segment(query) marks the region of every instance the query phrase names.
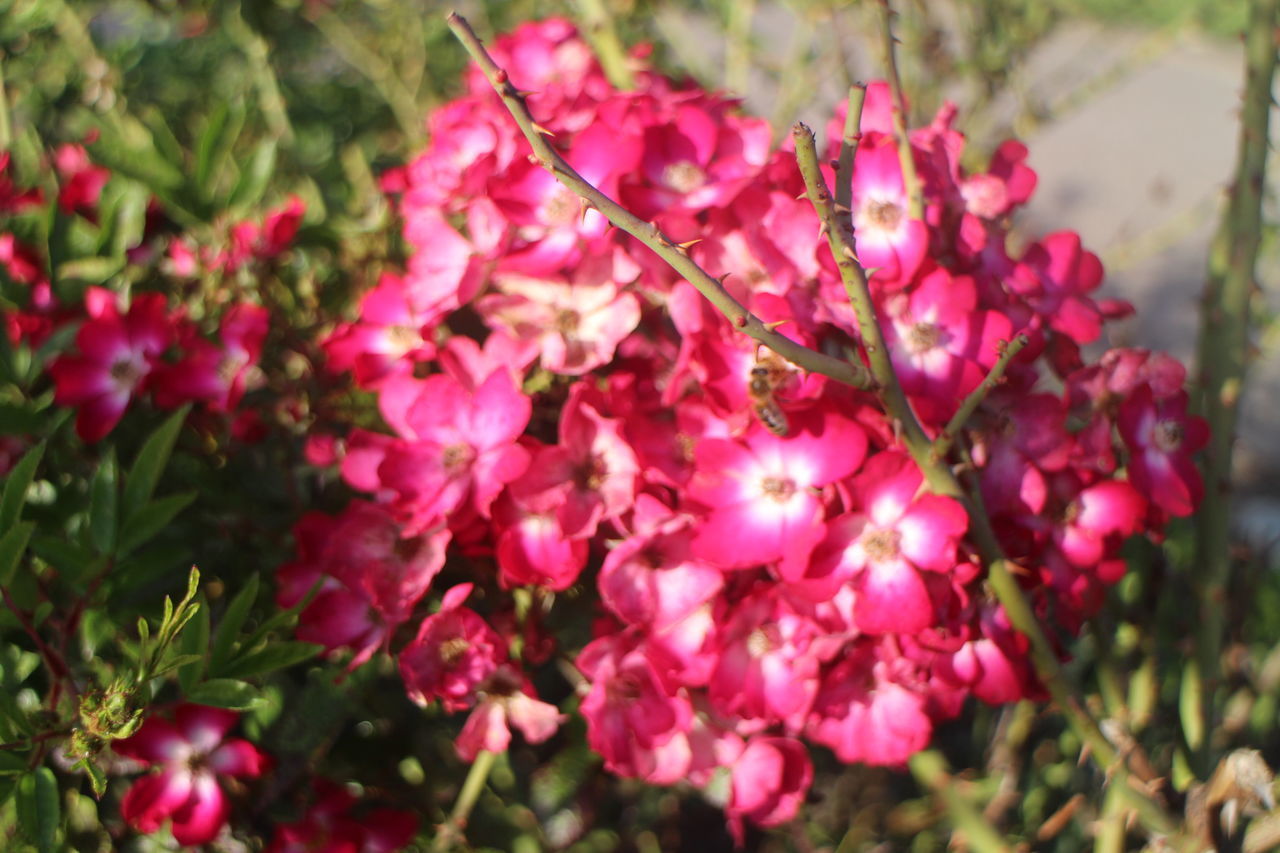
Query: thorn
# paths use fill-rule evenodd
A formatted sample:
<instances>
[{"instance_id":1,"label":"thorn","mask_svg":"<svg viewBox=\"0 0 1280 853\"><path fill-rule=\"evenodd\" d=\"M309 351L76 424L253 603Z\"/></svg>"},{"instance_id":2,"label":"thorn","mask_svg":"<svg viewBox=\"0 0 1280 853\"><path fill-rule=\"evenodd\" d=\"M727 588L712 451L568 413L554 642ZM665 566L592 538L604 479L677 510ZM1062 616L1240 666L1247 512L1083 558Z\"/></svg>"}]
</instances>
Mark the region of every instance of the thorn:
<instances>
[{"instance_id":1,"label":"thorn","mask_svg":"<svg viewBox=\"0 0 1280 853\"><path fill-rule=\"evenodd\" d=\"M842 254L847 258L857 263L861 264L851 246L846 245L842 247Z\"/></svg>"},{"instance_id":2,"label":"thorn","mask_svg":"<svg viewBox=\"0 0 1280 853\"><path fill-rule=\"evenodd\" d=\"M821 239L826 238L830 233L830 228L827 222L824 221L820 223L818 231L818 238Z\"/></svg>"},{"instance_id":3,"label":"thorn","mask_svg":"<svg viewBox=\"0 0 1280 853\"><path fill-rule=\"evenodd\" d=\"M765 328L770 332L774 331L781 326L791 321L788 318L783 320L770 322L764 324Z\"/></svg>"},{"instance_id":4,"label":"thorn","mask_svg":"<svg viewBox=\"0 0 1280 853\"><path fill-rule=\"evenodd\" d=\"M543 136L554 137L555 133L536 122L531 123L531 125L534 130Z\"/></svg>"},{"instance_id":5,"label":"thorn","mask_svg":"<svg viewBox=\"0 0 1280 853\"><path fill-rule=\"evenodd\" d=\"M531 90L511 89L513 96L524 99L532 95L538 94L538 90Z\"/></svg>"},{"instance_id":6,"label":"thorn","mask_svg":"<svg viewBox=\"0 0 1280 853\"><path fill-rule=\"evenodd\" d=\"M595 205L591 203L588 199L580 197L580 213L579 217L580 221L580 225L585 223L585 218L589 211L595 208Z\"/></svg>"},{"instance_id":7,"label":"thorn","mask_svg":"<svg viewBox=\"0 0 1280 853\"><path fill-rule=\"evenodd\" d=\"M716 278L717 282L723 287L724 283L731 274L732 273L724 273Z\"/></svg>"},{"instance_id":8,"label":"thorn","mask_svg":"<svg viewBox=\"0 0 1280 853\"><path fill-rule=\"evenodd\" d=\"M838 214L851 214L852 210L849 206L839 203L835 203L833 206L834 211Z\"/></svg>"},{"instance_id":9,"label":"thorn","mask_svg":"<svg viewBox=\"0 0 1280 853\"><path fill-rule=\"evenodd\" d=\"M682 243L676 244L676 248L686 252L693 246L702 241L702 238L697 238Z\"/></svg>"}]
</instances>

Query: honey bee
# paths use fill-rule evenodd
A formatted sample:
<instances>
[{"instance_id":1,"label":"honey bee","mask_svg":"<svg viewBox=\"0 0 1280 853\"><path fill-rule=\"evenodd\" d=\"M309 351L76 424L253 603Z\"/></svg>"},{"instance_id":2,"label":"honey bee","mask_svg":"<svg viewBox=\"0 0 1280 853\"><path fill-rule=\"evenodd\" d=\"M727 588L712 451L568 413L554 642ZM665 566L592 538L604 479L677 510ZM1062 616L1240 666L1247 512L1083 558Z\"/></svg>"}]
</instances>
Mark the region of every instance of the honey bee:
<instances>
[{"instance_id":1,"label":"honey bee","mask_svg":"<svg viewBox=\"0 0 1280 853\"><path fill-rule=\"evenodd\" d=\"M773 353L768 353L762 358L757 349L756 362L751 368L747 391L753 405L753 411L761 423L773 434L784 438L789 432L789 423L785 413L775 398L775 394L791 375L791 371L782 358Z\"/></svg>"}]
</instances>

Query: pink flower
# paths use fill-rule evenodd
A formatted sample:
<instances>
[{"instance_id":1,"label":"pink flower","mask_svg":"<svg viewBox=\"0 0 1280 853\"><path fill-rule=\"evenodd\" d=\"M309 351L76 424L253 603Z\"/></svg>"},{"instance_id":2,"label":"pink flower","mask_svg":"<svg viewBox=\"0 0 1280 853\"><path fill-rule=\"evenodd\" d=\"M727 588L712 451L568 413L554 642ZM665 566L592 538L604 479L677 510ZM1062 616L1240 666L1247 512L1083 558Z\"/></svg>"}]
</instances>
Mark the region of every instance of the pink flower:
<instances>
[{"instance_id":1,"label":"pink flower","mask_svg":"<svg viewBox=\"0 0 1280 853\"><path fill-rule=\"evenodd\" d=\"M267 766L268 758L247 740L225 737L239 718L235 711L185 704L175 708L171 719L151 716L133 736L116 742L112 748L119 754L148 764L160 771L135 781L122 800L121 813L132 826L144 833L154 833L169 819L174 839L185 845L197 845L213 841L227 820L231 805L217 782L220 775L257 778Z\"/></svg>"},{"instance_id":2,"label":"pink flower","mask_svg":"<svg viewBox=\"0 0 1280 853\"><path fill-rule=\"evenodd\" d=\"M324 779L317 779L314 784L316 799L301 819L278 827L265 853L392 853L406 848L417 831L419 823L418 817L409 812L385 808L365 812L358 817L352 813L359 801L345 789Z\"/></svg>"},{"instance_id":3,"label":"pink flower","mask_svg":"<svg viewBox=\"0 0 1280 853\"><path fill-rule=\"evenodd\" d=\"M399 655L400 671L410 698L423 707L438 697L446 711L465 710L477 702L477 693L507 658L506 643L480 615L461 605L473 588L468 582L451 588L445 594L440 611L424 619L416 636Z\"/></svg>"},{"instance_id":4,"label":"pink flower","mask_svg":"<svg viewBox=\"0 0 1280 853\"><path fill-rule=\"evenodd\" d=\"M265 308L249 303L233 305L223 316L220 327L221 346L196 336L189 337L180 344L186 354L178 363L159 366L153 379L157 405L164 407L175 407L187 401L200 400L213 412L229 412L235 409L246 389L248 374L258 361L268 329L269 315Z\"/></svg>"},{"instance_id":5,"label":"pink flower","mask_svg":"<svg viewBox=\"0 0 1280 853\"><path fill-rule=\"evenodd\" d=\"M92 220L96 215L97 205L103 188L111 176L109 169L92 164L83 146L69 143L61 146L55 151L54 164L62 184L58 197L59 208L66 214L79 213Z\"/></svg>"},{"instance_id":6,"label":"pink flower","mask_svg":"<svg viewBox=\"0 0 1280 853\"><path fill-rule=\"evenodd\" d=\"M417 385L416 395L408 398L400 427L408 440L391 445L377 470L383 486L398 494L398 506L409 518L410 531L428 528L466 504L484 516L503 486L525 472L530 453L516 442L528 423L532 407L530 399L522 393L507 370L495 370L472 394L455 379L447 375L435 375Z\"/></svg>"},{"instance_id":7,"label":"pink flower","mask_svg":"<svg viewBox=\"0 0 1280 853\"><path fill-rule=\"evenodd\" d=\"M812 412L792 419L790 435L781 439L755 424L742 441L708 439L697 445L697 473L688 490L689 499L709 509L694 541L694 554L721 568L744 568L781 559L795 541L808 539L819 522L823 502L814 490L852 474L862 462L867 444L865 433L854 423L836 412Z\"/></svg>"},{"instance_id":8,"label":"pink flower","mask_svg":"<svg viewBox=\"0 0 1280 853\"><path fill-rule=\"evenodd\" d=\"M534 278L505 274L497 282L499 292L480 298L478 307L488 323L520 341L536 341L540 347L542 367L558 373L580 375L611 361L620 341L635 329L640 319L640 305L635 296L609 281L583 283Z\"/></svg>"},{"instance_id":9,"label":"pink flower","mask_svg":"<svg viewBox=\"0 0 1280 853\"><path fill-rule=\"evenodd\" d=\"M797 575L793 561L784 562L782 573L787 579L815 581L825 578L852 582L857 593L854 612L857 627L868 634L918 632L935 623L935 614L923 571L946 572L955 567L957 545L969 522L962 506L953 499L927 493L917 495L924 477L914 463L902 453L885 451L872 457L854 482L860 511L838 517L827 524L825 537L815 547L806 574Z\"/></svg>"},{"instance_id":10,"label":"pink flower","mask_svg":"<svg viewBox=\"0 0 1280 853\"><path fill-rule=\"evenodd\" d=\"M781 737L758 736L752 738L731 766L731 795L725 809L730 821L730 826L740 847L742 842L741 819L745 818L761 826L776 826L795 817L806 796L813 778L813 769L807 748L797 740Z\"/></svg>"},{"instance_id":11,"label":"pink flower","mask_svg":"<svg viewBox=\"0 0 1280 853\"><path fill-rule=\"evenodd\" d=\"M142 392L159 356L168 345L172 332L166 309L166 300L162 294L144 294L136 297L127 314L122 317L112 303L106 302L101 313L85 322L76 334L78 354L62 356L49 367L56 384L55 402L60 405L79 406L76 423L77 432L86 442L96 442L110 432L119 421L132 398Z\"/></svg>"},{"instance_id":12,"label":"pink flower","mask_svg":"<svg viewBox=\"0 0 1280 853\"><path fill-rule=\"evenodd\" d=\"M1153 398L1151 386L1143 385L1121 405L1118 417L1119 430L1130 452L1128 475L1134 486L1155 504L1171 514L1180 517L1190 515L1203 497L1203 482L1191 457L1209 441L1209 429L1205 419L1187 413L1188 395L1182 391L1158 401Z\"/></svg>"},{"instance_id":13,"label":"pink flower","mask_svg":"<svg viewBox=\"0 0 1280 853\"><path fill-rule=\"evenodd\" d=\"M384 273L376 287L364 294L360 302L358 321L340 324L322 343L331 371L353 370L357 384L367 388L376 387L386 376L412 372L414 365L434 358L437 350L431 339L432 328L438 317L434 314L418 314L411 307L403 280L392 273Z\"/></svg>"},{"instance_id":14,"label":"pink flower","mask_svg":"<svg viewBox=\"0 0 1280 853\"><path fill-rule=\"evenodd\" d=\"M874 278L892 283L907 283L921 265L929 248L928 228L923 221L909 218L898 150L893 136L872 131L864 133L858 145L852 179L853 215L856 254L866 270L875 270Z\"/></svg>"},{"instance_id":15,"label":"pink flower","mask_svg":"<svg viewBox=\"0 0 1280 853\"><path fill-rule=\"evenodd\" d=\"M555 706L537 699L530 684L525 683L513 666L504 664L486 681L483 697L470 714L455 743L459 757L465 761L473 761L481 751L500 753L508 749L511 737L510 727L514 726L521 732L527 742L534 744L545 742L556 732L565 718Z\"/></svg>"}]
</instances>

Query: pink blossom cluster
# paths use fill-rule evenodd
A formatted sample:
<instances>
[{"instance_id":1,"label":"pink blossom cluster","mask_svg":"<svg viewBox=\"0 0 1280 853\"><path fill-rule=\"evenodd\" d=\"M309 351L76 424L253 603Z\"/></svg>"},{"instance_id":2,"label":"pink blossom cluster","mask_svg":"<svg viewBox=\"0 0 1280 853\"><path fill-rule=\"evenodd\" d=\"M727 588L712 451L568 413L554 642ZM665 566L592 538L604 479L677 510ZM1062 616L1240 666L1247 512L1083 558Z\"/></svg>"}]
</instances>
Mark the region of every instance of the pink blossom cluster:
<instances>
[{"instance_id":1,"label":"pink blossom cluster","mask_svg":"<svg viewBox=\"0 0 1280 853\"><path fill-rule=\"evenodd\" d=\"M879 399L764 355L651 251L611 226L541 168L482 74L472 69L467 93L430 114L428 149L384 184L397 194L412 255L402 275L386 275L324 342L331 367L375 394L388 432L353 429L333 451L345 481L366 496L335 518L303 520L299 561L282 571L281 605L322 579L320 595L301 616L304 636L365 659L407 621L417 632L395 652L410 698L472 713L458 745L462 755L506 747L509 722L535 743L552 735L558 715L536 696L523 669L544 644L522 638L523 657L511 653L521 622L467 608L470 582L445 590L440 610L422 619L417 608L445 561L505 589L584 590L599 607L588 645L561 650L579 670L588 740L612 772L662 785L689 780L724 805L733 826L780 823L794 815L813 777L808 745L826 746L842 761L897 766L928 743L935 724L955 715L969 695L994 704L1040 694L1026 646L986 587L967 513L959 501L930 493ZM854 236L894 367L916 417L936 437L1017 334L1030 340L961 431L974 490L1038 615L1075 631L1124 572L1119 546L1132 534L1157 535L1169 517L1189 515L1203 492L1190 456L1207 440L1204 421L1188 415L1184 368L1166 356L1120 348L1089 362L1081 351L1130 306L1097 297L1103 267L1073 232L1052 233L1011 254L1008 221L1037 183L1019 142L1002 144L984 173L966 172L953 106L908 135L925 206L912 218L884 83L868 86L852 175L826 174L827 182L851 181ZM616 91L569 22L549 19L496 40L491 50L553 143L582 176L666 233L756 315L799 343L827 353L861 353L858 326L791 151L771 148L768 124L739 114L732 99L671 83L639 66L637 90ZM844 116L830 125L827 156L837 156Z\"/></svg>"},{"instance_id":2,"label":"pink blossom cluster","mask_svg":"<svg viewBox=\"0 0 1280 853\"><path fill-rule=\"evenodd\" d=\"M121 814L129 824L144 833L155 833L167 823L175 840L186 847L214 842L228 822L233 804L224 787L236 787L236 779L256 779L270 768L271 758L247 740L227 736L239 719L235 711L184 703L164 714L150 715L136 733L112 745L118 755L150 767L152 772L134 781L121 802ZM359 802L346 790L323 779L315 779L316 801L297 822L278 826L268 852L281 853L322 850L331 853L391 853L404 847L416 832L418 822L413 815L387 808L372 809L360 821L353 813Z\"/></svg>"},{"instance_id":3,"label":"pink blossom cluster","mask_svg":"<svg viewBox=\"0 0 1280 853\"><path fill-rule=\"evenodd\" d=\"M253 383L269 324L268 310L246 298L226 301L218 310L218 331L210 340L182 307L170 310L168 297L160 292L136 292L127 303L115 291L91 285L74 300L60 300L50 282L47 261L39 250L20 241L8 226L0 234L0 262L9 281L26 290L18 310L4 311L5 332L12 343L40 347L56 329L75 325L74 346L50 363L57 405L77 407L76 429L83 441L96 442L106 436L120 420L131 401L149 393L158 406L169 409L194 401L213 414L235 414L243 394ZM204 271L228 275L252 260L262 263L280 255L294 239L304 207L296 196L279 209L267 213L261 226L248 220L230 227L230 248L205 251ZM61 184L56 200L60 214L96 221L101 194L111 172L92 163L83 146L68 144L57 149L52 162ZM169 259L164 272L184 278L201 272L185 236L171 237L162 232L160 212L153 202L141 243L128 251L131 260L140 264L158 256L157 246L169 245ZM0 152L0 216L19 216L41 208L46 203L39 189L19 188L9 173L9 155ZM241 434L245 427L242 417L235 422Z\"/></svg>"}]
</instances>

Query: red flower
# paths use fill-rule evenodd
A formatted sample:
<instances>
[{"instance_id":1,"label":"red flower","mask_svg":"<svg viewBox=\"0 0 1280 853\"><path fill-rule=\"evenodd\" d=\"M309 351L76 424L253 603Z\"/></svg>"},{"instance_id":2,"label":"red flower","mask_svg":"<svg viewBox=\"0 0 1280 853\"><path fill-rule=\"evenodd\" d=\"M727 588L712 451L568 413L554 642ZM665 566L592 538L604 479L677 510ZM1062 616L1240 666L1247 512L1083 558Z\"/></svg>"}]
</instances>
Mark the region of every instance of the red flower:
<instances>
[{"instance_id":1,"label":"red flower","mask_svg":"<svg viewBox=\"0 0 1280 853\"><path fill-rule=\"evenodd\" d=\"M235 712L211 707L183 704L174 709L173 720L151 716L135 734L116 743L113 748L119 754L159 768L159 772L138 779L124 796L120 812L132 826L144 833L156 832L165 820L172 820L171 829L175 840L184 845L198 845L214 840L227 820L231 807L216 778L221 775L257 778L267 766L268 758L247 740L225 738L239 717Z\"/></svg>"},{"instance_id":2,"label":"red flower","mask_svg":"<svg viewBox=\"0 0 1280 853\"><path fill-rule=\"evenodd\" d=\"M126 316L120 316L113 303L107 302L99 313L80 327L76 337L79 354L62 356L49 368L56 384L55 402L60 405L80 405L76 423L77 432L84 441L96 442L110 432L119 421L132 398L142 392L159 355L168 346L171 336L164 295L146 294L135 298Z\"/></svg>"}]
</instances>

